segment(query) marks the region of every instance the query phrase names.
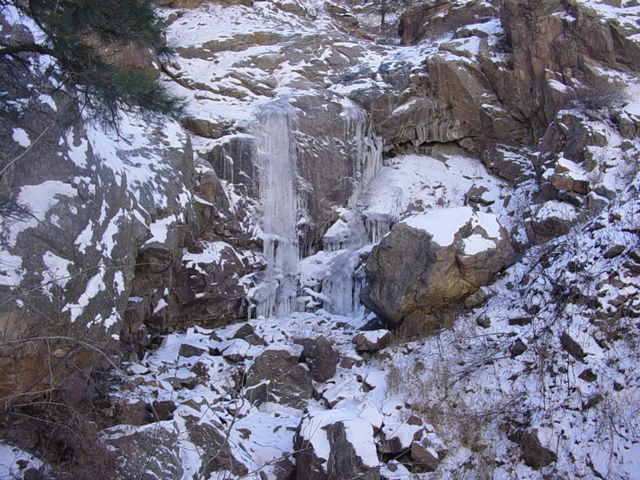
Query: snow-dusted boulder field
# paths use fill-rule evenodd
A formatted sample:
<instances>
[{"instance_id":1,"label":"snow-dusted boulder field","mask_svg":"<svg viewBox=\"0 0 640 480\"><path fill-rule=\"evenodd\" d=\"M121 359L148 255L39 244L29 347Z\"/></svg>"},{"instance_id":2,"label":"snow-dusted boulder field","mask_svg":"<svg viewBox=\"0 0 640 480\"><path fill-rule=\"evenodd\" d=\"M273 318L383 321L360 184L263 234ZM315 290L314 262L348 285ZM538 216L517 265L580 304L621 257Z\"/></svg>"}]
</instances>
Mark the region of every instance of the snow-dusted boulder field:
<instances>
[{"instance_id":1,"label":"snow-dusted boulder field","mask_svg":"<svg viewBox=\"0 0 640 480\"><path fill-rule=\"evenodd\" d=\"M173 58L147 60L168 90L187 102L179 120L122 110L118 129L108 129L86 115L79 92L61 86L61 72L46 54L16 70L0 61L0 479L312 480L382 480L456 478L540 480L562 478L633 480L640 477L640 322L640 6L636 0L461 0L389 2L345 0L157 0ZM38 25L0 1L0 43L41 38Z\"/></svg>"}]
</instances>

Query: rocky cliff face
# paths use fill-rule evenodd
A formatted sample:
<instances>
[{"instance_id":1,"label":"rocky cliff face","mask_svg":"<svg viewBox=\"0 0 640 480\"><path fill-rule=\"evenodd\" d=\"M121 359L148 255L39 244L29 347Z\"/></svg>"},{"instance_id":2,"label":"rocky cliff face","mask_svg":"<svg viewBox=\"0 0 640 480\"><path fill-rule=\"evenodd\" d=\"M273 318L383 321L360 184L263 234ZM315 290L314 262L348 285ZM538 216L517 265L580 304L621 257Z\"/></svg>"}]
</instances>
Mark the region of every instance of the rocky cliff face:
<instances>
[{"instance_id":1,"label":"rocky cliff face","mask_svg":"<svg viewBox=\"0 0 640 480\"><path fill-rule=\"evenodd\" d=\"M163 82L189 103L180 123L123 111L120 131L109 131L84 116L72 92L61 91L46 64L14 72L0 64L2 86L0 192L17 205L1 219L0 312L0 397L8 407L0 453L0 476L26 476L30 466L56 478L69 469L38 426L18 418L27 400L90 405L92 423L118 459L118 478L311 478L447 478L462 470L474 478L635 478L638 474L638 355L639 225L640 81L639 7L632 1L451 0L416 4L399 18L399 36L392 42L374 29L380 6L349 1L158 1L176 57L162 68ZM38 35L37 28L8 10L2 12L1 37ZM104 388L95 373L109 367L112 375ZM28 410L29 415L51 421L48 410Z\"/></svg>"}]
</instances>

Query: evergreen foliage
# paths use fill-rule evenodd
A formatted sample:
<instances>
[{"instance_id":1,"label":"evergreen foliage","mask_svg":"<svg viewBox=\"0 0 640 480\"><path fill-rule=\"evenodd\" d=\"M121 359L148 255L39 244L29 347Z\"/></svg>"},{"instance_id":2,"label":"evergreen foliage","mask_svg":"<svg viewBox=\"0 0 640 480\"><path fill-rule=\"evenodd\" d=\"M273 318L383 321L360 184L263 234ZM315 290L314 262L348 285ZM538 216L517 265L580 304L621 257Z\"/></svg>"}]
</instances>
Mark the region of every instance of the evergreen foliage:
<instances>
[{"instance_id":1,"label":"evergreen foliage","mask_svg":"<svg viewBox=\"0 0 640 480\"><path fill-rule=\"evenodd\" d=\"M64 76L64 83L76 86L82 94L82 104L107 125L117 127L118 113L121 108L139 107L144 111L175 115L180 113L183 105L181 100L170 95L159 82L156 72L119 65L104 54L106 47L133 45L141 49L150 49L158 58L170 54L164 43L164 25L155 12L150 0L0 0L0 10L12 6L33 19L45 34L45 41L38 43L0 42L0 56L16 62L27 62L30 55L49 55L55 58Z\"/></svg>"}]
</instances>

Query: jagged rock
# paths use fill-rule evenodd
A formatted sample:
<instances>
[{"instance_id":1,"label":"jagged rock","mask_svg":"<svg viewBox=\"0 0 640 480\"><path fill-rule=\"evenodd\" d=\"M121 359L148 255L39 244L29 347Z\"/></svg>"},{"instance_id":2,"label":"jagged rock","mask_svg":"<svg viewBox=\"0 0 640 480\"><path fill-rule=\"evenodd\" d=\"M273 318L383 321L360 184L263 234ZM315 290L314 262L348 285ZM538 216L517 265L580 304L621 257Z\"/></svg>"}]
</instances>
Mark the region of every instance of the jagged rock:
<instances>
[{"instance_id":1,"label":"jagged rock","mask_svg":"<svg viewBox=\"0 0 640 480\"><path fill-rule=\"evenodd\" d=\"M238 458L238 454L231 446L227 437L225 427L222 425L204 422L199 418L192 416L184 416L184 422L189 439L198 449L198 454L202 461L199 476L202 478L211 478L213 472L228 471L238 476L243 476L248 474L248 467Z\"/></svg>"},{"instance_id":2,"label":"jagged rock","mask_svg":"<svg viewBox=\"0 0 640 480\"><path fill-rule=\"evenodd\" d=\"M606 250L603 255L603 258L608 259L614 258L622 254L626 248L626 246L624 245L614 245Z\"/></svg>"},{"instance_id":3,"label":"jagged rock","mask_svg":"<svg viewBox=\"0 0 640 480\"><path fill-rule=\"evenodd\" d=\"M152 302L135 313L137 326L128 325L127 309L135 275L138 270L136 260L141 250L153 244L163 243L163 247L179 255L182 240L177 227L193 214L188 198L193 170L191 144L177 124L168 119L143 119L130 112L121 116L128 130L120 136L107 134L97 122L85 121L80 112L83 107L73 100L73 92L61 92L59 78L38 75L38 69L13 68L8 62L0 66L0 76L10 80L3 88L4 109L0 119L3 158L10 159L19 155L21 160L7 166L3 160L2 193L10 192L33 211L22 219L0 218L2 237L0 257L4 259L0 274L1 328L11 327L7 340L53 336L75 339L110 350L120 347L116 338L121 338L123 352L136 356L151 340L141 326ZM48 344L43 341L1 350L0 359L5 380L0 387L0 395L50 388L49 374L43 375L41 367L49 363L49 353L61 349L71 352L70 341ZM75 361L83 369L101 364L101 355L76 343L69 359L53 362L56 379L64 378ZM3 10L0 20L3 39L18 34L28 37L28 29L18 23L14 26L8 24ZM19 144L12 140L14 130L23 133ZM156 242L151 230L164 235L164 242ZM120 62L120 52L113 51L112 62ZM188 234L192 230L184 225L181 232ZM26 85L39 85L38 89L29 89Z\"/></svg>"},{"instance_id":4,"label":"jagged rock","mask_svg":"<svg viewBox=\"0 0 640 480\"><path fill-rule=\"evenodd\" d=\"M144 425L152 421L153 417L150 413L146 403L140 400L132 402L122 399L117 402L115 406L117 411L115 415L117 424L122 424L138 426Z\"/></svg>"},{"instance_id":5,"label":"jagged rock","mask_svg":"<svg viewBox=\"0 0 640 480\"><path fill-rule=\"evenodd\" d=\"M314 339L306 339L296 340L296 343L303 345L302 360L309 365L312 377L316 382L325 382L335 375L337 366L339 359L339 354L325 337L321 336Z\"/></svg>"},{"instance_id":6,"label":"jagged rock","mask_svg":"<svg viewBox=\"0 0 640 480\"><path fill-rule=\"evenodd\" d=\"M513 76L497 84L499 97L506 98L503 94L509 91L508 103L514 110L531 119L534 128L542 130L552 121L555 115L571 97L573 91L562 84L563 80L591 81L594 77L589 65L603 64L610 68L626 68L620 64L620 59L628 59L628 66L637 70L640 65L640 48L630 42L617 40L625 37L620 31L630 27L623 27L610 20L605 20L597 12L578 2L569 5L559 0L545 2L506 0L501 9L501 20L512 47ZM577 20L568 22L562 19L565 14Z\"/></svg>"},{"instance_id":7,"label":"jagged rock","mask_svg":"<svg viewBox=\"0 0 640 480\"><path fill-rule=\"evenodd\" d=\"M581 374L577 377L587 382L591 383L596 381L598 377L597 376L593 371L591 368L587 369L580 373Z\"/></svg>"},{"instance_id":8,"label":"jagged rock","mask_svg":"<svg viewBox=\"0 0 640 480\"><path fill-rule=\"evenodd\" d=\"M107 434L106 443L118 449L121 455L117 469L123 478L135 478L145 474L152 474L155 478L172 479L182 478L184 469L180 455L180 442L178 430L166 425L158 424L156 428L133 431L124 431L121 435L116 428L113 432L115 438L111 439Z\"/></svg>"},{"instance_id":9,"label":"jagged rock","mask_svg":"<svg viewBox=\"0 0 640 480\"><path fill-rule=\"evenodd\" d=\"M555 200L551 200L539 206L530 224L532 236L536 243L541 243L550 239L567 234L576 218L577 214L575 207L567 203L561 202Z\"/></svg>"},{"instance_id":10,"label":"jagged rock","mask_svg":"<svg viewBox=\"0 0 640 480\"><path fill-rule=\"evenodd\" d=\"M449 209L440 209L412 217L394 226L392 230L372 252L366 264L368 287L362 294L363 303L393 326L397 326L409 315L414 312L428 314L444 310L490 282L495 274L513 262L514 255L507 232L499 224L493 215L473 212L469 206ZM449 224L446 230L439 229L444 221Z\"/></svg>"},{"instance_id":11,"label":"jagged rock","mask_svg":"<svg viewBox=\"0 0 640 480\"><path fill-rule=\"evenodd\" d=\"M590 395L584 403L583 402L582 408L583 410L587 410L596 406L604 400L604 396L600 393L593 393L595 394Z\"/></svg>"},{"instance_id":12,"label":"jagged rock","mask_svg":"<svg viewBox=\"0 0 640 480\"><path fill-rule=\"evenodd\" d=\"M345 478L359 478L365 480L380 480L379 463L373 436L373 427L369 421L356 416L349 410L344 411L339 410L315 411L304 416L298 428L294 441L294 447L296 462L296 478L302 478L312 480L341 480Z\"/></svg>"},{"instance_id":13,"label":"jagged rock","mask_svg":"<svg viewBox=\"0 0 640 480\"><path fill-rule=\"evenodd\" d=\"M242 339L251 345L258 346L258 345L267 346L267 344L264 339L257 335L253 326L247 323L238 329L232 338Z\"/></svg>"},{"instance_id":14,"label":"jagged rock","mask_svg":"<svg viewBox=\"0 0 640 480\"><path fill-rule=\"evenodd\" d=\"M268 401L273 401L296 408L303 408L312 396L314 391L310 371L297 362L299 358L284 350L267 350L258 357L247 372L246 383L247 398L252 402L262 403Z\"/></svg>"},{"instance_id":15,"label":"jagged rock","mask_svg":"<svg viewBox=\"0 0 640 480\"><path fill-rule=\"evenodd\" d=\"M415 441L411 443L410 454L412 463L418 470L426 472L432 472L436 470L441 461L441 460L437 452L427 444L421 442Z\"/></svg>"},{"instance_id":16,"label":"jagged rock","mask_svg":"<svg viewBox=\"0 0 640 480\"><path fill-rule=\"evenodd\" d=\"M219 241L202 241L184 254L181 267L176 273L179 286L175 291L180 307L178 314L172 321L173 326L199 325L208 328L225 325L232 322L247 319L243 304L247 292L239 279L260 266L260 261L253 265L246 264L243 260L244 252L236 250L230 243Z\"/></svg>"},{"instance_id":17,"label":"jagged rock","mask_svg":"<svg viewBox=\"0 0 640 480\"><path fill-rule=\"evenodd\" d=\"M352 352L344 354L343 355L340 361L340 367L348 369L354 368L352 367L356 366L361 366L363 363L363 358L354 351L350 351Z\"/></svg>"},{"instance_id":18,"label":"jagged rock","mask_svg":"<svg viewBox=\"0 0 640 480\"><path fill-rule=\"evenodd\" d=\"M382 465L380 473L381 473L381 480L396 480L399 478L411 478L412 473L408 470L406 466L399 462L395 460L391 460Z\"/></svg>"},{"instance_id":19,"label":"jagged rock","mask_svg":"<svg viewBox=\"0 0 640 480\"><path fill-rule=\"evenodd\" d=\"M435 39L441 37L448 32L454 31L465 25L481 23L483 19L491 18L497 14L495 7L485 2L476 3L462 8L453 1L446 1L429 0L403 13L400 20L399 34L404 45L413 45L425 38Z\"/></svg>"},{"instance_id":20,"label":"jagged rock","mask_svg":"<svg viewBox=\"0 0 640 480\"><path fill-rule=\"evenodd\" d=\"M634 250L629 251L628 255L634 262L639 263L640 263L640 250L636 249L632 249Z\"/></svg>"},{"instance_id":21,"label":"jagged rock","mask_svg":"<svg viewBox=\"0 0 640 480\"><path fill-rule=\"evenodd\" d=\"M497 146L484 150L481 157L483 162L492 173L506 180L516 184L534 177L532 161L525 155L513 149L509 149L503 146Z\"/></svg>"},{"instance_id":22,"label":"jagged rock","mask_svg":"<svg viewBox=\"0 0 640 480\"><path fill-rule=\"evenodd\" d=\"M256 155L256 141L253 136L245 135L232 135L224 138L217 142L209 154L208 159L220 179L232 182L237 185L242 187L243 192L256 198L259 194L258 187L259 175L255 161Z\"/></svg>"},{"instance_id":23,"label":"jagged rock","mask_svg":"<svg viewBox=\"0 0 640 480\"><path fill-rule=\"evenodd\" d=\"M540 141L541 157L545 158L558 155L585 167L589 171L593 169L594 165L587 147L592 146L604 146L608 143L606 136L598 129L594 129L589 119L573 112L567 112L561 114L549 125Z\"/></svg>"},{"instance_id":24,"label":"jagged rock","mask_svg":"<svg viewBox=\"0 0 640 480\"><path fill-rule=\"evenodd\" d=\"M191 9L199 7L208 0L157 0L157 4L160 6L172 8L187 8ZM225 4L232 5L236 4L238 5L253 6L253 0L216 0L219 2Z\"/></svg>"},{"instance_id":25,"label":"jagged rock","mask_svg":"<svg viewBox=\"0 0 640 480\"><path fill-rule=\"evenodd\" d=\"M486 290L481 288L464 299L464 304L466 308L471 309L478 307L484 304L491 297Z\"/></svg>"},{"instance_id":26,"label":"jagged rock","mask_svg":"<svg viewBox=\"0 0 640 480\"><path fill-rule=\"evenodd\" d=\"M179 351L179 355L183 357L193 357L200 356L208 352L206 349L200 348L193 345L187 344L181 344Z\"/></svg>"},{"instance_id":27,"label":"jagged rock","mask_svg":"<svg viewBox=\"0 0 640 480\"><path fill-rule=\"evenodd\" d=\"M419 440L423 432L423 427L420 425L412 425L408 423L385 423L382 429L382 442L379 448L381 452L395 456L411 448L413 442Z\"/></svg>"},{"instance_id":28,"label":"jagged rock","mask_svg":"<svg viewBox=\"0 0 640 480\"><path fill-rule=\"evenodd\" d=\"M523 326L531 324L533 318L528 316L520 316L522 317L509 318L508 322L510 326L511 325Z\"/></svg>"},{"instance_id":29,"label":"jagged rock","mask_svg":"<svg viewBox=\"0 0 640 480\"><path fill-rule=\"evenodd\" d=\"M477 317L476 321L477 325L481 327L486 329L491 327L491 321L489 317L485 316L479 316L481 317Z\"/></svg>"},{"instance_id":30,"label":"jagged rock","mask_svg":"<svg viewBox=\"0 0 640 480\"><path fill-rule=\"evenodd\" d=\"M231 362L240 362L250 357L251 353L251 346L248 342L243 339L235 339L235 338L224 344L221 348L221 353L223 357L227 360Z\"/></svg>"},{"instance_id":31,"label":"jagged rock","mask_svg":"<svg viewBox=\"0 0 640 480\"><path fill-rule=\"evenodd\" d=\"M560 342L563 349L573 357L577 360L583 361L587 355L584 351L580 344L573 339L567 332L563 332L560 338Z\"/></svg>"},{"instance_id":32,"label":"jagged rock","mask_svg":"<svg viewBox=\"0 0 640 480\"><path fill-rule=\"evenodd\" d=\"M151 405L151 410L154 417L156 421L162 421L169 420L173 419L173 414L177 407L174 401L167 400L162 401L154 401Z\"/></svg>"},{"instance_id":33,"label":"jagged rock","mask_svg":"<svg viewBox=\"0 0 640 480\"><path fill-rule=\"evenodd\" d=\"M558 174L554 174L550 177L550 181L554 188L566 191L575 192L582 195L586 195L589 191L589 182L582 180L577 180L567 175Z\"/></svg>"},{"instance_id":34,"label":"jagged rock","mask_svg":"<svg viewBox=\"0 0 640 480\"><path fill-rule=\"evenodd\" d=\"M185 117L181 119L181 124L185 129L198 136L206 138L217 139L231 132L232 124L223 122L224 123L214 123L208 120L191 117Z\"/></svg>"},{"instance_id":35,"label":"jagged rock","mask_svg":"<svg viewBox=\"0 0 640 480\"><path fill-rule=\"evenodd\" d=\"M536 470L538 470L556 461L557 457L555 453L542 445L538 437L537 430L531 431L519 431L509 437L511 440L520 445L521 449L522 457L526 465Z\"/></svg>"},{"instance_id":36,"label":"jagged rock","mask_svg":"<svg viewBox=\"0 0 640 480\"><path fill-rule=\"evenodd\" d=\"M509 350L510 352L511 357L514 358L518 356L523 354L527 349L526 345L521 339L517 339L511 346Z\"/></svg>"},{"instance_id":37,"label":"jagged rock","mask_svg":"<svg viewBox=\"0 0 640 480\"><path fill-rule=\"evenodd\" d=\"M354 337L353 342L355 345L357 352L376 352L388 346L392 336L390 331L382 329L378 330L367 331L360 333Z\"/></svg>"}]
</instances>

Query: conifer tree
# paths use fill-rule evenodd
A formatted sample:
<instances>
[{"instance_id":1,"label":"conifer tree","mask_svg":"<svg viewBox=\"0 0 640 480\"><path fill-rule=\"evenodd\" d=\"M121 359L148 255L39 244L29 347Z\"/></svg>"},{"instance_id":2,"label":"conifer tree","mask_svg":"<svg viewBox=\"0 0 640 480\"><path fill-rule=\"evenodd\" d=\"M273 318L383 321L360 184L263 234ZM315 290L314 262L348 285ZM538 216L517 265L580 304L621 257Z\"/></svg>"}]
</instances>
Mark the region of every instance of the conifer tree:
<instances>
[{"instance_id":1,"label":"conifer tree","mask_svg":"<svg viewBox=\"0 0 640 480\"><path fill-rule=\"evenodd\" d=\"M82 104L107 125L116 127L121 108L140 107L145 111L175 115L181 112L182 102L169 94L159 82L157 72L120 65L104 55L110 45L132 45L143 51L148 48L157 57L161 58L169 54L164 41L164 25L156 13L150 0L0 0L0 13L11 6L32 19L44 33L44 39L26 42L15 39L6 39L0 42L0 58L23 63L36 56L47 55L55 59L66 85L71 85L81 93Z\"/></svg>"}]
</instances>

